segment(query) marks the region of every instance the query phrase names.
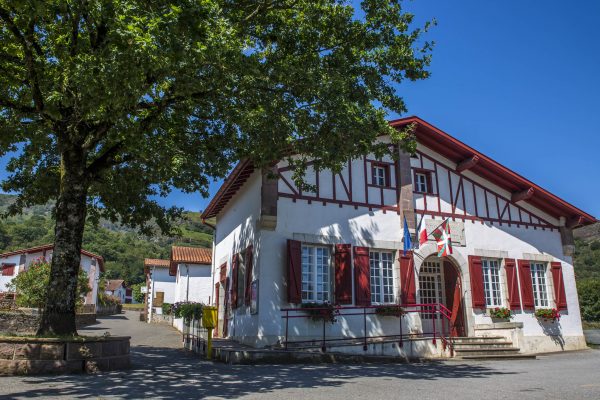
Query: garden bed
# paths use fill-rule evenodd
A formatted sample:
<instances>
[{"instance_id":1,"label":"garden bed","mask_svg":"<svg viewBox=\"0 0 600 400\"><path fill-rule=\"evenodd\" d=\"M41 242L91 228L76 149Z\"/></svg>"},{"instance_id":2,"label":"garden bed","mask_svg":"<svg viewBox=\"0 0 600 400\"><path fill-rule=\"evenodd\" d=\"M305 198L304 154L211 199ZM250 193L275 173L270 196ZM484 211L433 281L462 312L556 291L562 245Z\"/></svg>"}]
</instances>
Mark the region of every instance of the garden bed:
<instances>
[{"instance_id":1,"label":"garden bed","mask_svg":"<svg viewBox=\"0 0 600 400\"><path fill-rule=\"evenodd\" d=\"M75 373L92 373L130 368L130 337L117 336L113 337L88 337L48 338L17 336L0 336L0 376L15 375L29 375Z\"/></svg>"}]
</instances>

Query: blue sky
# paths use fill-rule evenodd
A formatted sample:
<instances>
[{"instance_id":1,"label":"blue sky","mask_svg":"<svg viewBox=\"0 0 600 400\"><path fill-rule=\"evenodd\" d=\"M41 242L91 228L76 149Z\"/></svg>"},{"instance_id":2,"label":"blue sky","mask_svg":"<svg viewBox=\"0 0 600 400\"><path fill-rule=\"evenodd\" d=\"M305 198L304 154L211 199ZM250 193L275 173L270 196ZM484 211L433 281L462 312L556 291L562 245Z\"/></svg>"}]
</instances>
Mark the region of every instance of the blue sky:
<instances>
[{"instance_id":1,"label":"blue sky","mask_svg":"<svg viewBox=\"0 0 600 400\"><path fill-rule=\"evenodd\" d=\"M398 91L406 100L410 115L417 115L559 196L595 216L600 217L600 127L600 26L597 21L600 14L600 2L591 0L571 2L552 0L457 1L439 0L413 0L405 3L405 8L415 14L418 22L434 18L439 22L425 37L436 42L431 68L432 76L429 80L399 85ZM191 210L202 210L209 201L197 195L174 194L160 201L167 206L176 205ZM4 175L5 159L0 159L0 178ZM211 185L211 193L215 193L219 185Z\"/></svg>"}]
</instances>

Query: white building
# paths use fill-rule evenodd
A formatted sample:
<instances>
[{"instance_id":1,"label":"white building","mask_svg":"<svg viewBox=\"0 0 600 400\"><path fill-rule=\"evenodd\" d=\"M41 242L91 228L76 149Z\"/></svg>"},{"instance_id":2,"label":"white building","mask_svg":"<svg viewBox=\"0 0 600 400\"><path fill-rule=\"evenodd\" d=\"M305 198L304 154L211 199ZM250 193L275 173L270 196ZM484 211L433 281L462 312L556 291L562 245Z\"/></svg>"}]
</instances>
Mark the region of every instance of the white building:
<instances>
[{"instance_id":1,"label":"white building","mask_svg":"<svg viewBox=\"0 0 600 400\"><path fill-rule=\"evenodd\" d=\"M151 323L153 314L162 315L162 307L163 303L173 304L175 300L175 277L169 274L169 260L153 259L145 259L144 264L144 270L146 277L146 311L147 321Z\"/></svg>"},{"instance_id":2,"label":"white building","mask_svg":"<svg viewBox=\"0 0 600 400\"><path fill-rule=\"evenodd\" d=\"M7 292L6 285L20 273L28 269L29 265L35 260L42 258L51 262L54 245L49 244L25 249L16 250L11 252L0 254L0 266L1 270L0 279L0 292ZM91 291L84 297L84 304L96 304L98 289L98 282L100 273L104 271L104 261L103 257L81 249L81 259L80 263L81 267L87 274Z\"/></svg>"},{"instance_id":3,"label":"white building","mask_svg":"<svg viewBox=\"0 0 600 400\"><path fill-rule=\"evenodd\" d=\"M450 347L459 350L458 337L486 337L500 341L506 350L527 353L576 349L585 347L573 270L573 228L595 222L595 218L424 121L413 117L390 122L396 128L416 123L417 152L413 157L393 147L398 159L365 157L350 161L341 173L308 170L305 181L316 186L316 192L303 192L294 185L287 163L281 161L270 171L257 170L250 161L240 161L203 213L203 219L216 218L213 270L216 284L213 299L219 310L218 334L257 347L287 342L300 347L303 340L322 342L324 333L328 349L347 343L335 350L407 356L451 356ZM403 220L405 216L414 240L418 225L430 233L447 218L452 231L453 255L439 258L434 240L403 256ZM335 324L322 324L307 318L308 311L285 311L328 301L339 307ZM375 315L377 305L401 305L408 313L401 318ZM513 315L512 321L496 322L488 314L494 307L509 307ZM547 322L535 316L536 309L560 309L560 321Z\"/></svg>"},{"instance_id":4,"label":"white building","mask_svg":"<svg viewBox=\"0 0 600 400\"><path fill-rule=\"evenodd\" d=\"M127 296L127 289L124 284L124 280L106 280L105 294L116 297L120 300L121 304L125 304Z\"/></svg>"},{"instance_id":5,"label":"white building","mask_svg":"<svg viewBox=\"0 0 600 400\"><path fill-rule=\"evenodd\" d=\"M206 304L211 304L212 287L213 283L211 275L212 249L175 246L172 246L169 273L175 277L175 298L174 302L194 302ZM183 318L175 318L173 322L173 326L182 332L183 329Z\"/></svg>"}]
</instances>

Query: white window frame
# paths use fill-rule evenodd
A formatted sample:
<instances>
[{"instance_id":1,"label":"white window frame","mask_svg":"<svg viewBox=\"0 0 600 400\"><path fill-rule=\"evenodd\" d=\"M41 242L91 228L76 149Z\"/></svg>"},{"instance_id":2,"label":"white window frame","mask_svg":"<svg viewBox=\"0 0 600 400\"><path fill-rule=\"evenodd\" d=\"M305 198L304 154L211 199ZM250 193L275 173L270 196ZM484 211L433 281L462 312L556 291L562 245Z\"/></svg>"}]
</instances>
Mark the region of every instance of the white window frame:
<instances>
[{"instance_id":1,"label":"white window frame","mask_svg":"<svg viewBox=\"0 0 600 400\"><path fill-rule=\"evenodd\" d=\"M395 279L394 272L395 268L394 255L394 251L386 250L369 250L370 279L371 297L371 304L395 304Z\"/></svg>"},{"instance_id":2,"label":"white window frame","mask_svg":"<svg viewBox=\"0 0 600 400\"><path fill-rule=\"evenodd\" d=\"M550 292L548 283L547 262L530 261L530 268L534 302L535 308L546 308L550 307L550 301L549 294Z\"/></svg>"},{"instance_id":3,"label":"white window frame","mask_svg":"<svg viewBox=\"0 0 600 400\"><path fill-rule=\"evenodd\" d=\"M503 290L503 283L501 267L501 260L489 258L482 258L482 269L484 288L484 294L486 303L486 307L491 308L500 307L504 307Z\"/></svg>"},{"instance_id":4,"label":"white window frame","mask_svg":"<svg viewBox=\"0 0 600 400\"><path fill-rule=\"evenodd\" d=\"M373 165L372 168L373 168L372 177L373 181L373 185L384 187L387 186L386 177L386 166L380 165Z\"/></svg>"},{"instance_id":5,"label":"white window frame","mask_svg":"<svg viewBox=\"0 0 600 400\"><path fill-rule=\"evenodd\" d=\"M445 291L445 285L443 267L441 260L437 259L427 259L422 264L419 271L418 278L419 285L418 290L419 302L424 304L427 303L433 303L446 304ZM420 313L422 320L440 319L442 317L437 313L432 314L424 311ZM424 296L427 292L428 296Z\"/></svg>"},{"instance_id":6,"label":"white window frame","mask_svg":"<svg viewBox=\"0 0 600 400\"><path fill-rule=\"evenodd\" d=\"M422 172L415 172L415 191L421 193L429 193L429 190L427 180L427 174Z\"/></svg>"},{"instance_id":7,"label":"white window frame","mask_svg":"<svg viewBox=\"0 0 600 400\"><path fill-rule=\"evenodd\" d=\"M302 244L301 249L301 292L302 302L311 302L320 303L331 302L331 275L332 252L329 246L306 244ZM323 259L324 249L326 252L326 260Z\"/></svg>"}]
</instances>

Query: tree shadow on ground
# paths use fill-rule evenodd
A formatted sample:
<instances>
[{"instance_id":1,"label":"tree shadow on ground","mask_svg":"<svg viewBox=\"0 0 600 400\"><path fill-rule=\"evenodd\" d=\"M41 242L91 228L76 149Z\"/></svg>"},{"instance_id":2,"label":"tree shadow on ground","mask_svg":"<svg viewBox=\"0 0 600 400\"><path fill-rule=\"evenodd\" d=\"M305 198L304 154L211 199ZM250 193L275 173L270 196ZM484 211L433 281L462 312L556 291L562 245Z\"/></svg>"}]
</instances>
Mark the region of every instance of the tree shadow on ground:
<instances>
[{"instance_id":1,"label":"tree shadow on ground","mask_svg":"<svg viewBox=\"0 0 600 400\"><path fill-rule=\"evenodd\" d=\"M65 375L50 384L48 377L25 378L28 388L11 394L15 397L24 398L63 396L69 398L102 397L116 397L128 399L139 398L201 398L211 396L226 398L235 398L248 394L265 393L285 389L337 388L355 379L369 377L387 380L421 380L425 382L438 379L471 378L485 379L502 374L513 374L477 364L465 364L457 362L430 362L406 364L386 363L296 365L254 365L234 366L200 360L193 354L180 349L139 346L132 348L132 369L94 375Z\"/></svg>"}]
</instances>

